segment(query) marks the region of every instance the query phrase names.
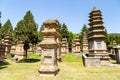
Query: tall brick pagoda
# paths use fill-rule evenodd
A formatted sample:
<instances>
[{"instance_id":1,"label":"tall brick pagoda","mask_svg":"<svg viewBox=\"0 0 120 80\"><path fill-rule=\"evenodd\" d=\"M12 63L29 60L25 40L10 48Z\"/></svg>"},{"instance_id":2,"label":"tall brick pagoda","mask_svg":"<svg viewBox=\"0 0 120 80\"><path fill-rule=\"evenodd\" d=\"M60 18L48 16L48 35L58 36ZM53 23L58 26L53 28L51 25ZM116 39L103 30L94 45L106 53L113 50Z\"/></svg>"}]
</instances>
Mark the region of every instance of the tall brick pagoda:
<instances>
[{"instance_id":1,"label":"tall brick pagoda","mask_svg":"<svg viewBox=\"0 0 120 80\"><path fill-rule=\"evenodd\" d=\"M88 36L89 46L89 56L94 57L100 57L102 61L103 60L109 60L109 56L107 52L106 42L106 38L105 34L106 34L104 29L105 29L103 25L102 16L101 12L102 11L98 10L94 7L92 11L91 11L89 15L90 15L89 17L90 19L89 20L90 24L89 22L90 27L89 30L90 31Z\"/></svg>"}]
</instances>

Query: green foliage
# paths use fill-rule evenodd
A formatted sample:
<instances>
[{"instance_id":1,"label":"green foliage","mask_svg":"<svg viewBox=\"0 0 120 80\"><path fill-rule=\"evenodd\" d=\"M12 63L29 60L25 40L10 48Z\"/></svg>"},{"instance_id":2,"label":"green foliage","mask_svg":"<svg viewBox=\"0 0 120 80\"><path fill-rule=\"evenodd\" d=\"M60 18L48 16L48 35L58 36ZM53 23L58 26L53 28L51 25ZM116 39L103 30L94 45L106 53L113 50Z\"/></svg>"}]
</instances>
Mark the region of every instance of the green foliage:
<instances>
[{"instance_id":1,"label":"green foliage","mask_svg":"<svg viewBox=\"0 0 120 80\"><path fill-rule=\"evenodd\" d=\"M1 25L2 25L1 22L0 22L0 28L1 28ZM1 12L0 12L0 19L1 19ZM0 21L1 21L1 20Z\"/></svg>"},{"instance_id":2,"label":"green foliage","mask_svg":"<svg viewBox=\"0 0 120 80\"><path fill-rule=\"evenodd\" d=\"M42 30L44 30L44 25L41 25L40 29L38 33L38 40L39 42L43 40L42 34Z\"/></svg>"},{"instance_id":3,"label":"green foliage","mask_svg":"<svg viewBox=\"0 0 120 80\"><path fill-rule=\"evenodd\" d=\"M84 31L87 35L89 32L89 31L88 27L84 24L80 33L80 41L82 39L83 33Z\"/></svg>"},{"instance_id":4,"label":"green foliage","mask_svg":"<svg viewBox=\"0 0 120 80\"><path fill-rule=\"evenodd\" d=\"M29 39L25 31L25 27L26 28L23 20L22 20L18 22L17 25L17 26L14 30L14 36L16 40L14 41L21 41L25 42L26 40L30 40Z\"/></svg>"},{"instance_id":5,"label":"green foliage","mask_svg":"<svg viewBox=\"0 0 120 80\"><path fill-rule=\"evenodd\" d=\"M120 33L111 33L108 35L119 36L120 36Z\"/></svg>"},{"instance_id":6,"label":"green foliage","mask_svg":"<svg viewBox=\"0 0 120 80\"><path fill-rule=\"evenodd\" d=\"M89 30L85 24L84 24L82 28L82 32L86 32L88 35Z\"/></svg>"},{"instance_id":7,"label":"green foliage","mask_svg":"<svg viewBox=\"0 0 120 80\"><path fill-rule=\"evenodd\" d=\"M36 44L38 39L38 35L37 30L38 26L34 20L34 18L31 12L29 10L24 17L23 22L24 20L25 30L25 31L29 39L27 40L29 41L33 44Z\"/></svg>"},{"instance_id":8,"label":"green foliage","mask_svg":"<svg viewBox=\"0 0 120 80\"><path fill-rule=\"evenodd\" d=\"M62 38L68 38L69 32L66 24L64 22L61 26L61 32Z\"/></svg>"},{"instance_id":9,"label":"green foliage","mask_svg":"<svg viewBox=\"0 0 120 80\"><path fill-rule=\"evenodd\" d=\"M73 39L75 39L77 35L76 33L72 33L73 35Z\"/></svg>"},{"instance_id":10,"label":"green foliage","mask_svg":"<svg viewBox=\"0 0 120 80\"><path fill-rule=\"evenodd\" d=\"M72 32L69 32L68 37L68 43L70 47L72 44L73 35Z\"/></svg>"},{"instance_id":11,"label":"green foliage","mask_svg":"<svg viewBox=\"0 0 120 80\"><path fill-rule=\"evenodd\" d=\"M38 34L37 30L38 26L34 20L34 18L31 12L29 11L27 12L26 13L26 14L23 19L24 20L22 20L18 22L16 27L14 31L14 35L13 33L15 41L15 42L19 41L23 41L24 45L24 49L26 53L26 59L27 57L27 51L29 48L29 43L32 43L33 45L37 44L38 38Z\"/></svg>"},{"instance_id":12,"label":"green foliage","mask_svg":"<svg viewBox=\"0 0 120 80\"><path fill-rule=\"evenodd\" d=\"M12 29L12 25L10 21L11 20L7 20L7 21L0 29L0 39L3 39L8 31L12 32L13 28Z\"/></svg>"},{"instance_id":13,"label":"green foliage","mask_svg":"<svg viewBox=\"0 0 120 80\"><path fill-rule=\"evenodd\" d=\"M62 59L63 62L81 62L82 61L82 57L81 56L79 57L75 56L71 53L67 53Z\"/></svg>"},{"instance_id":14,"label":"green foliage","mask_svg":"<svg viewBox=\"0 0 120 80\"><path fill-rule=\"evenodd\" d=\"M120 45L120 35L118 34L107 34L107 43L108 45L112 43L113 41L114 39L118 45L119 43Z\"/></svg>"}]
</instances>

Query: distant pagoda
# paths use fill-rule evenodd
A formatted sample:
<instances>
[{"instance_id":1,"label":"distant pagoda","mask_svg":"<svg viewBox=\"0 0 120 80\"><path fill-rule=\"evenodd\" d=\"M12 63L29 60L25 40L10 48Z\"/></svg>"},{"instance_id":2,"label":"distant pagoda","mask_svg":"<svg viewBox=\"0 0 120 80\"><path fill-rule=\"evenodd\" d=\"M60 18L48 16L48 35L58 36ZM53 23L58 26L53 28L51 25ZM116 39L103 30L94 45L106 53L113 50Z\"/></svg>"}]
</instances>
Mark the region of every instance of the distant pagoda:
<instances>
[{"instance_id":1,"label":"distant pagoda","mask_svg":"<svg viewBox=\"0 0 120 80\"><path fill-rule=\"evenodd\" d=\"M89 18L90 23L89 24L90 26L89 31L90 31L88 36L89 46L89 56L94 57L100 57L102 61L103 60L109 60L109 56L107 52L106 42L106 38L105 33L106 35L104 28L102 19L102 15L100 10L98 10L94 7L92 11L89 15L91 16L89 16L90 20Z\"/></svg>"},{"instance_id":2,"label":"distant pagoda","mask_svg":"<svg viewBox=\"0 0 120 80\"><path fill-rule=\"evenodd\" d=\"M80 55L81 50L80 47L80 40L78 34L75 39L74 39L72 43L72 49L73 47L72 52L74 55Z\"/></svg>"},{"instance_id":3,"label":"distant pagoda","mask_svg":"<svg viewBox=\"0 0 120 80\"><path fill-rule=\"evenodd\" d=\"M68 53L68 45L67 38L63 38L62 41L61 51L62 55L63 56Z\"/></svg>"},{"instance_id":4,"label":"distant pagoda","mask_svg":"<svg viewBox=\"0 0 120 80\"><path fill-rule=\"evenodd\" d=\"M88 47L88 42L87 33L85 32L81 33L83 34L82 43L82 49L83 53L88 53L89 52Z\"/></svg>"},{"instance_id":5,"label":"distant pagoda","mask_svg":"<svg viewBox=\"0 0 120 80\"><path fill-rule=\"evenodd\" d=\"M5 48L5 55L6 59L8 57L10 57L11 44L11 40L12 40L10 29L6 34L4 38Z\"/></svg>"},{"instance_id":6,"label":"distant pagoda","mask_svg":"<svg viewBox=\"0 0 120 80\"><path fill-rule=\"evenodd\" d=\"M80 53L80 40L78 34L74 40L75 45L76 49L74 53Z\"/></svg>"}]
</instances>

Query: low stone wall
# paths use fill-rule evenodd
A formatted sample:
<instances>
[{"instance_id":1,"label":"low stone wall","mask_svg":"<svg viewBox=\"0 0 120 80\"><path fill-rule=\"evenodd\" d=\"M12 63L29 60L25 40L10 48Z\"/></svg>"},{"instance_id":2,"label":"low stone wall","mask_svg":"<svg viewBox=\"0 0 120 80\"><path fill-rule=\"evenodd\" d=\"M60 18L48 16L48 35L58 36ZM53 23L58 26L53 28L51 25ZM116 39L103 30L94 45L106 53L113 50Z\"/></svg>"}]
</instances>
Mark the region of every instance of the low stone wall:
<instances>
[{"instance_id":1,"label":"low stone wall","mask_svg":"<svg viewBox=\"0 0 120 80\"><path fill-rule=\"evenodd\" d=\"M85 67L89 67L96 66L96 67L100 66L100 58L98 57L88 57L87 54L83 54L82 56L83 60L83 64Z\"/></svg>"}]
</instances>

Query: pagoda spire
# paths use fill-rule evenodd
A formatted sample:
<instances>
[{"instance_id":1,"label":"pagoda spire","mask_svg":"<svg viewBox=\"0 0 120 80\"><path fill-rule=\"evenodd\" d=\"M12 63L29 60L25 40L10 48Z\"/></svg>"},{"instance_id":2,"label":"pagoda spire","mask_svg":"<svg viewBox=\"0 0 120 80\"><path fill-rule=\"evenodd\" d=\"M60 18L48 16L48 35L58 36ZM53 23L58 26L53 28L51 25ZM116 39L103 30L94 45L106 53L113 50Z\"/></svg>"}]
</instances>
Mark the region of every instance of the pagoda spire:
<instances>
[{"instance_id":1,"label":"pagoda spire","mask_svg":"<svg viewBox=\"0 0 120 80\"><path fill-rule=\"evenodd\" d=\"M93 11L97 10L95 5L93 8Z\"/></svg>"}]
</instances>

